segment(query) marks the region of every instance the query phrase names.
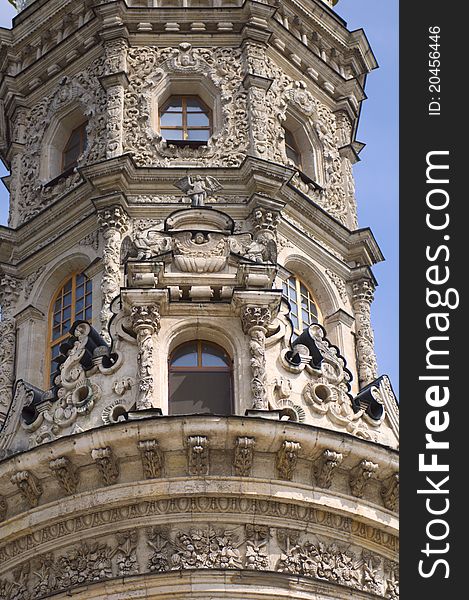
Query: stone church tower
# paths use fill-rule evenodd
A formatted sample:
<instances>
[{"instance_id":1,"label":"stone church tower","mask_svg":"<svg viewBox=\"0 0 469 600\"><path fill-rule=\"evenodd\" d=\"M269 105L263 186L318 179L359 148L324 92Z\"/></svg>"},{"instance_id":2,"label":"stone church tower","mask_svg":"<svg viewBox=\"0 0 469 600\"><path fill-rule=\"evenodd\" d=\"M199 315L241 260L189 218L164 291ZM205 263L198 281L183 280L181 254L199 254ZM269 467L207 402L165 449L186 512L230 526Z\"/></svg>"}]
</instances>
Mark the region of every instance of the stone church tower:
<instances>
[{"instance_id":1,"label":"stone church tower","mask_svg":"<svg viewBox=\"0 0 469 600\"><path fill-rule=\"evenodd\" d=\"M378 375L369 315L376 283L370 268L383 257L370 230L357 225L352 168L363 145L354 138L367 74L377 66L363 31L349 32L329 0L17 0L18 15L11 30L0 29L0 155L12 174L4 179L11 196L9 227L0 227L0 600L77 599L292 600L398 598L397 552L398 448L397 404L388 377Z\"/></svg>"}]
</instances>

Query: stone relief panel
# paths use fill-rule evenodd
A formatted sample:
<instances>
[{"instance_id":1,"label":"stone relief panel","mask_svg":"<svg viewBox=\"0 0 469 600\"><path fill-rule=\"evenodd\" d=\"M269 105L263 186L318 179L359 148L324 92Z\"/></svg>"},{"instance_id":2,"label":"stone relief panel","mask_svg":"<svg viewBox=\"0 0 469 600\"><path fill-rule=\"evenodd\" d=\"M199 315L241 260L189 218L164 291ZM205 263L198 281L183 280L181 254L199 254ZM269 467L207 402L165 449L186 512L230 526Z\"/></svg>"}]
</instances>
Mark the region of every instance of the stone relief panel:
<instances>
[{"instance_id":1,"label":"stone relief panel","mask_svg":"<svg viewBox=\"0 0 469 600\"><path fill-rule=\"evenodd\" d=\"M40 179L40 165L45 133L54 117L69 106L76 105L82 108L84 116L88 119L87 136L87 146L78 163L91 163L106 157L106 116L107 96L97 79L104 74L104 59L99 58L86 69L77 74L72 78L64 77L59 83L56 90L32 108L26 118L25 127L26 134L24 152L22 156L21 185L12 201L16 204L16 221L9 224L14 227L34 216L59 196L73 188L82 179L75 172L56 185L44 186Z\"/></svg>"},{"instance_id":2,"label":"stone relief panel","mask_svg":"<svg viewBox=\"0 0 469 600\"><path fill-rule=\"evenodd\" d=\"M398 570L395 562L375 552L311 533L305 534L298 530L250 524L244 525L216 521L216 525L200 522L195 526L159 525L136 529L126 529L114 535L84 540L69 547L41 555L19 566L0 580L0 597L6 600L38 600L58 592L119 577L150 573L155 574L199 569L210 570L231 570L274 571L341 585L353 590L367 592L373 596L394 600L398 595Z\"/></svg>"},{"instance_id":3,"label":"stone relief panel","mask_svg":"<svg viewBox=\"0 0 469 600\"><path fill-rule=\"evenodd\" d=\"M128 54L128 63L130 84L125 93L124 130L124 151L131 151L138 166L172 166L175 159L183 160L185 164L197 166L226 167L239 166L246 155L248 143L247 125L246 92L242 85L243 76L240 50L235 48L194 48L188 43L184 42L177 47L160 49L151 47L130 48ZM167 144L152 126L156 87L172 77L182 82L185 76L188 81L193 81L195 77L208 80L219 96L222 119L207 144L198 148L181 148Z\"/></svg>"}]
</instances>

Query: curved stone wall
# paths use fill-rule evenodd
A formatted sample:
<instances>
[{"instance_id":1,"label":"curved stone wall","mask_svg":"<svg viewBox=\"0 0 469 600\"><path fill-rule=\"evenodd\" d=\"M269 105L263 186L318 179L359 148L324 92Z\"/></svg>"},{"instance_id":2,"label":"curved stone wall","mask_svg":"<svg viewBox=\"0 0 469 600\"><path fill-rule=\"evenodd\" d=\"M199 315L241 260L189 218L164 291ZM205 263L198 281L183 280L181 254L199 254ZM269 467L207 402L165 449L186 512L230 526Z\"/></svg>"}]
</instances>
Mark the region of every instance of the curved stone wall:
<instances>
[{"instance_id":1,"label":"curved stone wall","mask_svg":"<svg viewBox=\"0 0 469 600\"><path fill-rule=\"evenodd\" d=\"M191 416L150 418L112 425L63 438L0 462L0 487L4 520L0 525L0 598L29 600L54 596L65 598L69 589L76 598L208 598L287 598L397 597L398 577L396 562L398 549L396 504L397 452L350 436L299 424L246 417Z\"/></svg>"}]
</instances>

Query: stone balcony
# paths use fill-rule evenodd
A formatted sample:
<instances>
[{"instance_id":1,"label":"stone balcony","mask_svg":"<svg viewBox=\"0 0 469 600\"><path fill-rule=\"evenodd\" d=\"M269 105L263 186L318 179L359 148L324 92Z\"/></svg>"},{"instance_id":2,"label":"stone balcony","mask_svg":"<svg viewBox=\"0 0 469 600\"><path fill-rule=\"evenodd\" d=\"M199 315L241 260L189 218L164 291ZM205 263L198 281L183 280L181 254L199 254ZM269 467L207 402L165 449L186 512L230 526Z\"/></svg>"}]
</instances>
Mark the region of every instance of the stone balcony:
<instances>
[{"instance_id":1,"label":"stone balcony","mask_svg":"<svg viewBox=\"0 0 469 600\"><path fill-rule=\"evenodd\" d=\"M398 464L396 451L344 434L295 423L245 417L194 416L154 417L110 425L56 440L0 462L0 590L7 590L2 597L29 600L48 597L63 598L72 587L74 598L152 598L171 590L173 598L206 598L207 590L216 590L216 598L251 597L273 599L282 591L285 598L311 598L313 593L323 598L349 598L395 597L393 590L397 584L397 520Z\"/></svg>"}]
</instances>

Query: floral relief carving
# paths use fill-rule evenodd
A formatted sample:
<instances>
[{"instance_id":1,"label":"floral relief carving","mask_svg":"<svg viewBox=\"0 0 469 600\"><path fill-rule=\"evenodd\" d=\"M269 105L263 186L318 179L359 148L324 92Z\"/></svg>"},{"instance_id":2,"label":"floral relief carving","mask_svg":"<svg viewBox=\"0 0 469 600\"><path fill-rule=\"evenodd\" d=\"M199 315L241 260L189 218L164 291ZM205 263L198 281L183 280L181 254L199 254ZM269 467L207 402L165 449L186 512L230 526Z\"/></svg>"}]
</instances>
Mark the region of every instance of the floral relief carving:
<instances>
[{"instance_id":1,"label":"floral relief carving","mask_svg":"<svg viewBox=\"0 0 469 600\"><path fill-rule=\"evenodd\" d=\"M349 483L352 494L356 497L362 498L364 493L365 488L370 479L373 477L378 469L378 465L370 461L363 459L358 465L351 470L349 479Z\"/></svg>"},{"instance_id":2,"label":"floral relief carving","mask_svg":"<svg viewBox=\"0 0 469 600\"><path fill-rule=\"evenodd\" d=\"M241 51L236 48L223 47L215 48L193 48L188 42L184 42L176 48L166 48L140 47L130 48L128 53L129 85L125 92L124 129L124 150L132 153L138 166L168 166L174 159L183 160L186 164L214 166L238 166L242 161L247 151L248 137L247 129L248 115L246 105L246 92L242 85ZM156 85L176 73L180 79L186 75L205 77L219 90L222 120L220 129L213 134L207 144L198 148L185 147L181 148L167 144L152 127L152 104Z\"/></svg>"},{"instance_id":3,"label":"floral relief carving","mask_svg":"<svg viewBox=\"0 0 469 600\"><path fill-rule=\"evenodd\" d=\"M337 468L343 462L343 454L327 449L325 449L315 462L313 469L313 474L317 485L325 489L329 489L331 486L333 476Z\"/></svg>"},{"instance_id":4,"label":"floral relief carving","mask_svg":"<svg viewBox=\"0 0 469 600\"><path fill-rule=\"evenodd\" d=\"M281 479L287 480L291 480L297 465L298 455L302 445L297 442L288 441L284 441L276 456L276 469Z\"/></svg>"},{"instance_id":5,"label":"floral relief carving","mask_svg":"<svg viewBox=\"0 0 469 600\"><path fill-rule=\"evenodd\" d=\"M207 437L203 436L189 436L187 439L188 465L188 474L196 476L208 475L209 471L209 442Z\"/></svg>"},{"instance_id":6,"label":"floral relief carving","mask_svg":"<svg viewBox=\"0 0 469 600\"><path fill-rule=\"evenodd\" d=\"M360 387L362 388L376 380L378 375L377 361L374 346L374 336L371 324L371 306L374 296L374 286L371 280L364 279L353 283L352 288L352 301L356 322L356 348Z\"/></svg>"},{"instance_id":7,"label":"floral relief carving","mask_svg":"<svg viewBox=\"0 0 469 600\"><path fill-rule=\"evenodd\" d=\"M102 210L98 212L98 222L102 232L104 240L103 259L103 272L101 285L102 299L102 307L100 315L102 337L109 343L110 339L108 328L109 322L112 316L112 312L110 306L113 299L119 294L121 281L120 270L120 253L123 235L127 231L128 225L128 214L119 206L114 206Z\"/></svg>"},{"instance_id":8,"label":"floral relief carving","mask_svg":"<svg viewBox=\"0 0 469 600\"><path fill-rule=\"evenodd\" d=\"M140 449L144 478L149 479L161 477L164 465L164 455L159 447L158 442L153 439L149 440L143 440L138 443L139 451Z\"/></svg>"},{"instance_id":9,"label":"floral relief carving","mask_svg":"<svg viewBox=\"0 0 469 600\"><path fill-rule=\"evenodd\" d=\"M8 509L8 505L6 500L4 496L0 496L0 523L4 521L6 517Z\"/></svg>"},{"instance_id":10,"label":"floral relief carving","mask_svg":"<svg viewBox=\"0 0 469 600\"><path fill-rule=\"evenodd\" d=\"M105 92L97 79L104 74L104 58L99 58L86 69L74 75L73 79L66 77L60 80L55 91L33 107L26 116L25 125L26 137L21 170L16 171L21 178L21 184L12 200L16 207L17 213L12 226L16 226L34 216L53 201L58 194L65 193L82 179L78 174L72 174L63 185L43 187L39 175L41 155L43 141L48 125L56 115L66 108L75 104L80 106L88 120L87 135L87 147L79 160L79 164L91 163L104 158L106 153L106 114L107 100Z\"/></svg>"},{"instance_id":11,"label":"floral relief carving","mask_svg":"<svg viewBox=\"0 0 469 600\"><path fill-rule=\"evenodd\" d=\"M49 462L50 468L61 487L68 495L75 494L79 483L79 473L77 469L70 460L68 457L60 457Z\"/></svg>"},{"instance_id":12,"label":"floral relief carving","mask_svg":"<svg viewBox=\"0 0 469 600\"><path fill-rule=\"evenodd\" d=\"M270 531L269 527L258 525L247 524L245 528L246 543L245 564L245 568L249 570L254 570L258 571L269 570L270 564L268 550L267 546L270 539Z\"/></svg>"},{"instance_id":13,"label":"floral relief carving","mask_svg":"<svg viewBox=\"0 0 469 600\"><path fill-rule=\"evenodd\" d=\"M116 534L117 548L115 552L118 572L119 576L129 576L138 574L139 569L137 555L137 547L138 535L137 530L133 529L131 530L127 530Z\"/></svg>"},{"instance_id":14,"label":"floral relief carving","mask_svg":"<svg viewBox=\"0 0 469 600\"><path fill-rule=\"evenodd\" d=\"M399 473L394 473L393 475L382 482L381 493L385 507L392 511L398 510L397 509L399 501Z\"/></svg>"},{"instance_id":15,"label":"floral relief carving","mask_svg":"<svg viewBox=\"0 0 469 600\"><path fill-rule=\"evenodd\" d=\"M109 486L117 483L119 475L119 465L110 447L105 447L101 448L93 449L91 453L93 461L95 462L99 470L103 484Z\"/></svg>"},{"instance_id":16,"label":"floral relief carving","mask_svg":"<svg viewBox=\"0 0 469 600\"><path fill-rule=\"evenodd\" d=\"M266 379L265 343L267 328L272 318L271 310L267 307L248 305L242 308L241 318L244 332L249 335L250 340L249 342L251 373L252 373L251 386L253 405L253 409L258 410L268 410Z\"/></svg>"},{"instance_id":17,"label":"floral relief carving","mask_svg":"<svg viewBox=\"0 0 469 600\"><path fill-rule=\"evenodd\" d=\"M131 313L132 326L137 336L138 352L137 358L139 377L139 388L137 402L137 409L146 409L154 406L154 386L155 388L154 373L155 349L156 342L155 338L160 326L160 314L158 305L150 305L146 306L132 306Z\"/></svg>"},{"instance_id":18,"label":"floral relief carving","mask_svg":"<svg viewBox=\"0 0 469 600\"><path fill-rule=\"evenodd\" d=\"M14 474L11 478L12 483L17 486L22 496L30 508L36 507L43 492L42 486L39 480L29 471L21 471Z\"/></svg>"},{"instance_id":19,"label":"floral relief carving","mask_svg":"<svg viewBox=\"0 0 469 600\"><path fill-rule=\"evenodd\" d=\"M246 477L250 475L252 469L254 454L255 439L250 437L238 437L235 444L234 459L234 468L236 475Z\"/></svg>"},{"instance_id":20,"label":"floral relief carving","mask_svg":"<svg viewBox=\"0 0 469 600\"><path fill-rule=\"evenodd\" d=\"M6 414L11 403L14 379L14 356L16 340L16 324L13 314L14 308L21 291L21 284L19 279L8 274L0 272L0 307L1 311L0 328L0 413ZM0 421L4 420L0 416Z\"/></svg>"}]
</instances>

